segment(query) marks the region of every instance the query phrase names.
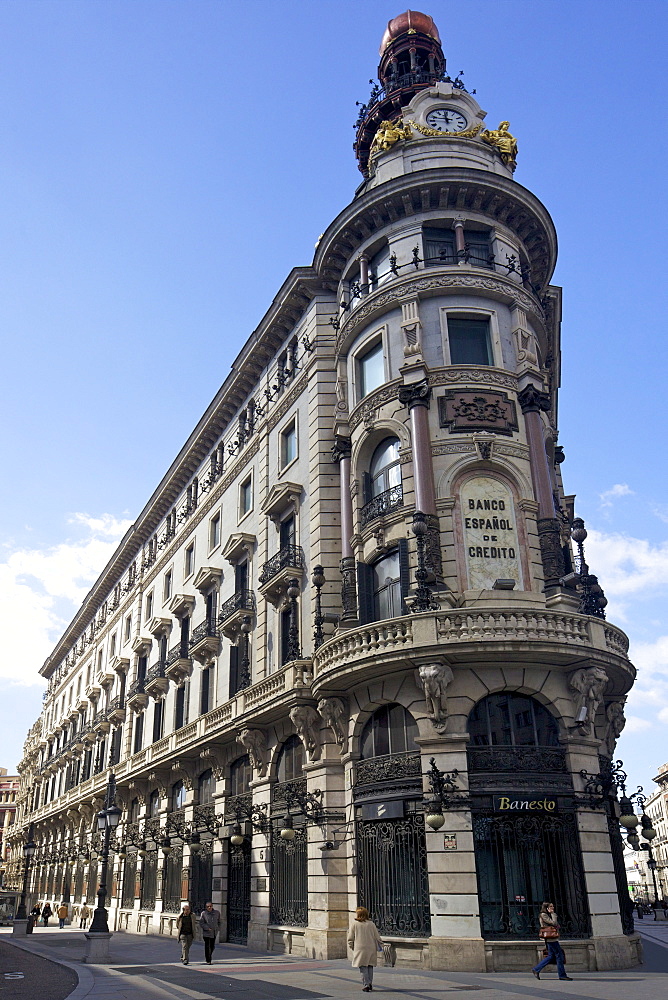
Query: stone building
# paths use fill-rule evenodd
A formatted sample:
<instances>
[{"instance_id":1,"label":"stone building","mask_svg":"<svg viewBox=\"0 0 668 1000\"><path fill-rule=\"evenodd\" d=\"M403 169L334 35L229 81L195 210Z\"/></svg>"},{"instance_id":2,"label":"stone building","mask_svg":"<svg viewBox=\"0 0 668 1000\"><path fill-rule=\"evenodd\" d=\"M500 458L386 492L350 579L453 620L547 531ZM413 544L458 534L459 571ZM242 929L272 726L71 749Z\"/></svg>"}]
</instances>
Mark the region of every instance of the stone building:
<instances>
[{"instance_id":1,"label":"stone building","mask_svg":"<svg viewBox=\"0 0 668 1000\"><path fill-rule=\"evenodd\" d=\"M171 934L184 899L199 909L209 897L222 912L227 939L257 948L321 958L344 956L351 909L368 906L395 963L438 969L502 970L528 967L536 958L537 911L544 898L556 901L572 969L632 966L637 957L614 801L587 791L580 771L599 776L623 726L623 703L634 677L624 634L604 619L602 590L583 559L584 529L562 487L557 429L561 289L551 284L557 244L553 222L541 202L514 179L517 145L506 122L488 131L477 99L447 73L437 29L429 16L408 12L390 22L382 41L378 85L359 113L356 150L363 179L353 199L321 236L312 264L292 270L261 323L242 347L229 375L42 668L48 687L40 718L28 738L22 763L20 832L32 822L37 850L29 877L31 898L94 899L100 868L95 820L112 772L123 817L111 848L110 909L117 931Z\"/></svg>"},{"instance_id":2,"label":"stone building","mask_svg":"<svg viewBox=\"0 0 668 1000\"><path fill-rule=\"evenodd\" d=\"M0 887L4 886L10 850L8 836L15 821L16 815L16 802L19 791L19 775L8 775L7 768L0 768Z\"/></svg>"}]
</instances>

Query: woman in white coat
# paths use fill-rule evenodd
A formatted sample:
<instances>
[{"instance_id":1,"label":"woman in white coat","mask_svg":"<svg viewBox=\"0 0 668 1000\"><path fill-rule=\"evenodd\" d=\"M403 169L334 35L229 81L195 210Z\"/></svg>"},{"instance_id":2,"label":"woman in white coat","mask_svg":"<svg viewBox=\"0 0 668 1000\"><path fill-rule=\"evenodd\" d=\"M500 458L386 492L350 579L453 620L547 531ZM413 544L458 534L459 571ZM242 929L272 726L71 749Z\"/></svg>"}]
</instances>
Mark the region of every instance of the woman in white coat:
<instances>
[{"instance_id":1,"label":"woman in white coat","mask_svg":"<svg viewBox=\"0 0 668 1000\"><path fill-rule=\"evenodd\" d=\"M382 949L382 941L375 925L369 918L369 911L364 907L357 907L355 919L351 925L348 937L348 944L353 953L352 960L352 966L360 969L363 985L363 991L367 992L372 991L373 968L377 963L377 952Z\"/></svg>"}]
</instances>

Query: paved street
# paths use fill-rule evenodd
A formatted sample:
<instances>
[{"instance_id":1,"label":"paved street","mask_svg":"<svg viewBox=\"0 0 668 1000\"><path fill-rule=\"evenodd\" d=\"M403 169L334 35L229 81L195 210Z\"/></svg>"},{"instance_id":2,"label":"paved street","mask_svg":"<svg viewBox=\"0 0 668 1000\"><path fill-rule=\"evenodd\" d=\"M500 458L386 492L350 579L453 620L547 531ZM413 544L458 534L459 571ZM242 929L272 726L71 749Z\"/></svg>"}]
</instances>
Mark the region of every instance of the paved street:
<instances>
[{"instance_id":1,"label":"paved street","mask_svg":"<svg viewBox=\"0 0 668 1000\"><path fill-rule=\"evenodd\" d=\"M309 961L290 956L250 953L245 948L219 944L211 967L204 965L202 944L193 944L190 967L181 966L177 942L165 938L115 934L111 941L111 966L88 966L81 963L85 945L82 931L38 928L31 938L16 939L6 932L0 935L1 972L35 970L30 997L45 995L51 1000L151 1000L162 998L181 1000L316 1000L327 997L342 1000L362 994L359 974L344 961ZM511 1000L515 997L584 1000L645 1000L654 1000L668 989L668 924L649 922L640 928L645 948L645 964L637 969L613 972L575 974L573 982L558 982L555 972L546 972L539 983L527 974L476 974L416 971L379 967L375 974L374 990L390 1000L458 1000L470 992L485 991L487 1000ZM54 959L77 971L79 983L72 993L72 981L41 963L42 958ZM1 980L0 996L15 999L29 995L18 979ZM25 951L32 953L31 961L25 962ZM12 966L11 949L17 948Z\"/></svg>"}]
</instances>

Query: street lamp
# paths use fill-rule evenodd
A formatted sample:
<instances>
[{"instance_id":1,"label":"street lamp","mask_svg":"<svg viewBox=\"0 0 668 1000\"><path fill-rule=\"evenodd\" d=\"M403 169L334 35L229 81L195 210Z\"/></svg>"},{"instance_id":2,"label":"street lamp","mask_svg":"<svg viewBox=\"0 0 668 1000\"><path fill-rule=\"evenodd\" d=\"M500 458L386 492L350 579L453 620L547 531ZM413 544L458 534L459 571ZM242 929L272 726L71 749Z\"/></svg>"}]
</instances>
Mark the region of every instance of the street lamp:
<instances>
[{"instance_id":1,"label":"street lamp","mask_svg":"<svg viewBox=\"0 0 668 1000\"><path fill-rule=\"evenodd\" d=\"M33 839L34 828L34 824L31 822L28 833L28 838L23 847L24 863L24 870L22 891L19 905L16 915L16 920L27 920L26 905L27 885L31 861L36 849L36 846Z\"/></svg>"},{"instance_id":2,"label":"street lamp","mask_svg":"<svg viewBox=\"0 0 668 1000\"><path fill-rule=\"evenodd\" d=\"M110 847L110 840L112 833L118 826L121 816L121 810L115 803L115 791L116 783L114 774L110 772L105 799L105 807L98 812L97 817L98 832L103 835L103 842L100 854L102 862L98 892L98 900L89 934L102 933L109 933L107 918L107 912L105 908L107 872Z\"/></svg>"},{"instance_id":3,"label":"street lamp","mask_svg":"<svg viewBox=\"0 0 668 1000\"><path fill-rule=\"evenodd\" d=\"M321 595L321 591L326 582L322 565L318 565L314 567L312 575L312 583L316 591L315 602L314 629L314 648L317 649L324 643L324 636L323 629L324 617L322 614Z\"/></svg>"}]
</instances>

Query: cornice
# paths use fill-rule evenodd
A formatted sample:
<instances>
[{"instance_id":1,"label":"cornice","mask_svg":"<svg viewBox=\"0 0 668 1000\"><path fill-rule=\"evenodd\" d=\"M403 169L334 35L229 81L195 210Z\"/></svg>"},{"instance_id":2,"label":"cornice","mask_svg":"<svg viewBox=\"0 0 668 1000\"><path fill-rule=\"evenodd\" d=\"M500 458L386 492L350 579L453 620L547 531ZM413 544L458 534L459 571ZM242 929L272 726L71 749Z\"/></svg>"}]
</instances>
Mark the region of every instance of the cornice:
<instances>
[{"instance_id":1,"label":"cornice","mask_svg":"<svg viewBox=\"0 0 668 1000\"><path fill-rule=\"evenodd\" d=\"M319 242L313 264L324 279L331 282L340 280L343 268L356 249L373 234L394 223L435 210L464 212L469 211L484 215L506 226L516 233L524 243L530 258L534 283L545 287L550 280L556 263L557 239L553 222L545 206L527 189L515 181L480 169L447 167L426 169L403 175L362 194L343 210L330 225Z\"/></svg>"}]
</instances>

